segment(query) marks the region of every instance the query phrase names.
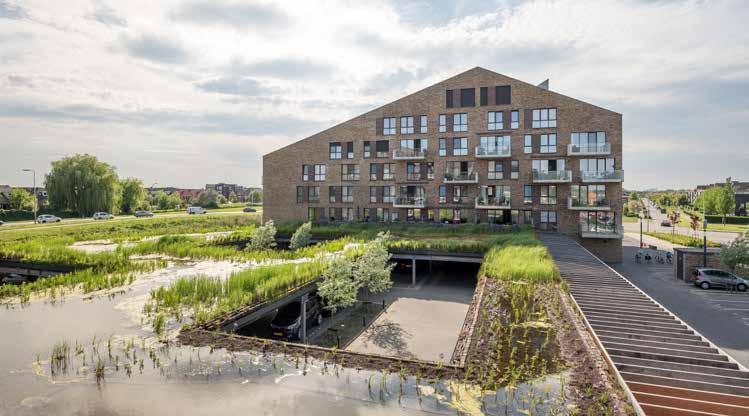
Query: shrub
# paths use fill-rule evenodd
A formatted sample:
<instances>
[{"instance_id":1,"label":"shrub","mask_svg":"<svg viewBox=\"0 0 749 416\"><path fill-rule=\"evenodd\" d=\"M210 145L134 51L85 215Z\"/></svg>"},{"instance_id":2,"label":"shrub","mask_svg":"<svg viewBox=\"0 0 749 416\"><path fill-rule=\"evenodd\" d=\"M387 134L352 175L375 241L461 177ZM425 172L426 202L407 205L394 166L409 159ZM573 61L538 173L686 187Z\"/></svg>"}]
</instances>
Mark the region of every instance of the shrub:
<instances>
[{"instance_id":1,"label":"shrub","mask_svg":"<svg viewBox=\"0 0 749 416\"><path fill-rule=\"evenodd\" d=\"M738 267L749 267L749 241L742 238L738 238L727 246L721 249L719 256L722 263L729 268L732 272L736 271Z\"/></svg>"},{"instance_id":2,"label":"shrub","mask_svg":"<svg viewBox=\"0 0 749 416\"><path fill-rule=\"evenodd\" d=\"M309 245L311 241L311 222L306 222L299 227L294 233L291 239L289 248L292 250L296 250L300 248L305 247Z\"/></svg>"},{"instance_id":3,"label":"shrub","mask_svg":"<svg viewBox=\"0 0 749 416\"><path fill-rule=\"evenodd\" d=\"M263 250L270 249L276 246L275 235L276 237L276 229L272 220L270 220L263 225L256 228L252 233L250 242L247 247L247 250Z\"/></svg>"}]
</instances>

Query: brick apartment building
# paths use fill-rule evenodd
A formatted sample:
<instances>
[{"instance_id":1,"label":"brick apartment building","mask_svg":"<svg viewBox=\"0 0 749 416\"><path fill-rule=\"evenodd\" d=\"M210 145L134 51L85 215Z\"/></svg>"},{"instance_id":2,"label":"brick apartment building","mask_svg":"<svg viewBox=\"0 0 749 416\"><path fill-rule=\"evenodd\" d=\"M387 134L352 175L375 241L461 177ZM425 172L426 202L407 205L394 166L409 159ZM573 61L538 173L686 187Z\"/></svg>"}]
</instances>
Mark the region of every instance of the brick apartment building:
<instances>
[{"instance_id":1,"label":"brick apartment building","mask_svg":"<svg viewBox=\"0 0 749 416\"><path fill-rule=\"evenodd\" d=\"M264 219L279 223L303 221L347 221L530 224L539 229L554 230L574 236L586 247L606 260L621 260L622 160L622 115L548 90L546 83L536 86L477 67L263 156Z\"/></svg>"}]
</instances>

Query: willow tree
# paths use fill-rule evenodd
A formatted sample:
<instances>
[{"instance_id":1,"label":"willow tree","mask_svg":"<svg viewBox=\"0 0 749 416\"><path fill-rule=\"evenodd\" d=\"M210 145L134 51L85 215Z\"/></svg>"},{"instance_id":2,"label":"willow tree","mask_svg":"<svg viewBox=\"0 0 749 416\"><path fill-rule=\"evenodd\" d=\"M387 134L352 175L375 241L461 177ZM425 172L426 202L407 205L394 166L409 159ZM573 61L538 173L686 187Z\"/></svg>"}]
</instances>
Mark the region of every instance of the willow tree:
<instances>
[{"instance_id":1,"label":"willow tree","mask_svg":"<svg viewBox=\"0 0 749 416\"><path fill-rule=\"evenodd\" d=\"M113 166L99 161L95 156L87 154L79 154L53 162L51 171L46 175L45 186L48 193L51 206L57 209L76 212L83 216L91 215L95 212L100 211L116 212L120 197L118 177Z\"/></svg>"}]
</instances>

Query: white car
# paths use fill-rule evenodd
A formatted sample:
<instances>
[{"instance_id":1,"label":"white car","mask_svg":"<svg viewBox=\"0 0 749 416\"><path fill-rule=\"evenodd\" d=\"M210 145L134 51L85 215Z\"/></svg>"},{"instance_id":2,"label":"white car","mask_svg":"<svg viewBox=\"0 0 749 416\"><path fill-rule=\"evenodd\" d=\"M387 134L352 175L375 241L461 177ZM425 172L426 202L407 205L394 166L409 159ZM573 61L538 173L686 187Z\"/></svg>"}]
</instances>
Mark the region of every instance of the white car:
<instances>
[{"instance_id":1,"label":"white car","mask_svg":"<svg viewBox=\"0 0 749 416\"><path fill-rule=\"evenodd\" d=\"M197 206L192 206L187 209L187 214L191 214L189 215L196 214L206 214L207 212L204 208Z\"/></svg>"},{"instance_id":2,"label":"white car","mask_svg":"<svg viewBox=\"0 0 749 416\"><path fill-rule=\"evenodd\" d=\"M113 215L106 212L97 212L93 215L93 219L95 220L99 220L112 219L115 217Z\"/></svg>"},{"instance_id":3,"label":"white car","mask_svg":"<svg viewBox=\"0 0 749 416\"><path fill-rule=\"evenodd\" d=\"M39 223L61 222L61 218L53 215L47 214L43 214L38 216L36 222Z\"/></svg>"}]
</instances>

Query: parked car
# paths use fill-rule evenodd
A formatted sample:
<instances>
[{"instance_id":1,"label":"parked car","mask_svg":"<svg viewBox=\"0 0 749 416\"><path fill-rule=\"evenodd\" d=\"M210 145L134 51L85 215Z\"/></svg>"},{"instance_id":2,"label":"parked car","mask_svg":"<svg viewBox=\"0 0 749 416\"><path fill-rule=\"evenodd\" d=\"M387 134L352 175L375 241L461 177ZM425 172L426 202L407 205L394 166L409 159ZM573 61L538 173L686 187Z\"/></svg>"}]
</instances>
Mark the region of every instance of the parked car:
<instances>
[{"instance_id":1,"label":"parked car","mask_svg":"<svg viewBox=\"0 0 749 416\"><path fill-rule=\"evenodd\" d=\"M749 286L749 282L731 273L719 269L701 268L695 269L695 285L707 290L713 287L730 288L734 288L739 291L746 291Z\"/></svg>"},{"instance_id":2,"label":"parked car","mask_svg":"<svg viewBox=\"0 0 749 416\"><path fill-rule=\"evenodd\" d=\"M139 210L134 213L135 218L136 217L153 217L154 215L151 211L145 210Z\"/></svg>"},{"instance_id":3,"label":"parked car","mask_svg":"<svg viewBox=\"0 0 749 416\"><path fill-rule=\"evenodd\" d=\"M4 223L4 222L0 220L0 225L1 227Z\"/></svg>"},{"instance_id":4,"label":"parked car","mask_svg":"<svg viewBox=\"0 0 749 416\"><path fill-rule=\"evenodd\" d=\"M257 212L255 208L251 207L245 207L244 209L243 207L243 212L248 213Z\"/></svg>"},{"instance_id":5,"label":"parked car","mask_svg":"<svg viewBox=\"0 0 749 416\"><path fill-rule=\"evenodd\" d=\"M666 220L662 220L660 225L664 227L671 227L672 225L672 224L669 220L665 219Z\"/></svg>"},{"instance_id":6,"label":"parked car","mask_svg":"<svg viewBox=\"0 0 749 416\"><path fill-rule=\"evenodd\" d=\"M23 276L16 274L9 274L9 275L1 279L0 278L0 283L3 284L21 284L27 282L27 278Z\"/></svg>"},{"instance_id":7,"label":"parked car","mask_svg":"<svg viewBox=\"0 0 749 416\"><path fill-rule=\"evenodd\" d=\"M187 209L187 214L191 214L189 215L196 214L206 214L207 212L204 208L196 206L192 206Z\"/></svg>"},{"instance_id":8,"label":"parked car","mask_svg":"<svg viewBox=\"0 0 749 416\"><path fill-rule=\"evenodd\" d=\"M290 303L278 309L278 310L270 325L273 337L290 340L294 340L301 339L301 299ZM322 323L322 307L320 301L317 296L309 296L306 305L306 319L308 331L312 325L318 325Z\"/></svg>"},{"instance_id":9,"label":"parked car","mask_svg":"<svg viewBox=\"0 0 749 416\"><path fill-rule=\"evenodd\" d=\"M96 220L100 220L113 219L114 217L113 215L106 212L97 212L93 215L93 219Z\"/></svg>"},{"instance_id":10,"label":"parked car","mask_svg":"<svg viewBox=\"0 0 749 416\"><path fill-rule=\"evenodd\" d=\"M43 214L38 216L36 222L39 223L61 222L61 218L50 214Z\"/></svg>"}]
</instances>

